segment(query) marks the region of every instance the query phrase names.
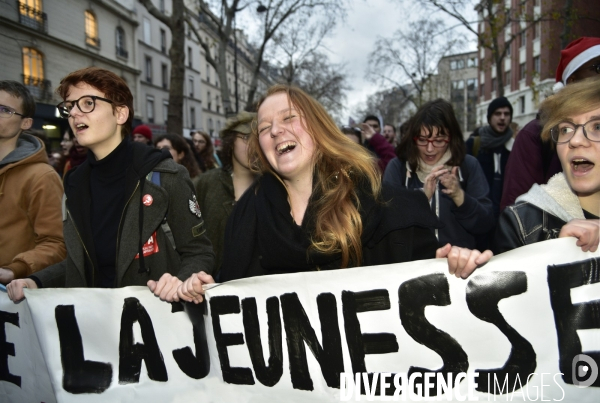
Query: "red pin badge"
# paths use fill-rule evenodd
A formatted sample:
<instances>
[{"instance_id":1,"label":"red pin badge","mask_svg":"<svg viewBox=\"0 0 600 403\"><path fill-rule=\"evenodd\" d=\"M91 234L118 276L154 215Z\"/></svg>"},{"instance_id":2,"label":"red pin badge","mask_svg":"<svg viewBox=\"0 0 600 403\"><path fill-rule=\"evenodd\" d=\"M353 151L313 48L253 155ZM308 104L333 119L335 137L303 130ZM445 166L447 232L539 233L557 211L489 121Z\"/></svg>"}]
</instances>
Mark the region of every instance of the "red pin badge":
<instances>
[{"instance_id":1,"label":"red pin badge","mask_svg":"<svg viewBox=\"0 0 600 403\"><path fill-rule=\"evenodd\" d=\"M146 194L145 196L144 194L142 201L145 206L149 206L153 203L153 199L151 195L150 194Z\"/></svg>"}]
</instances>

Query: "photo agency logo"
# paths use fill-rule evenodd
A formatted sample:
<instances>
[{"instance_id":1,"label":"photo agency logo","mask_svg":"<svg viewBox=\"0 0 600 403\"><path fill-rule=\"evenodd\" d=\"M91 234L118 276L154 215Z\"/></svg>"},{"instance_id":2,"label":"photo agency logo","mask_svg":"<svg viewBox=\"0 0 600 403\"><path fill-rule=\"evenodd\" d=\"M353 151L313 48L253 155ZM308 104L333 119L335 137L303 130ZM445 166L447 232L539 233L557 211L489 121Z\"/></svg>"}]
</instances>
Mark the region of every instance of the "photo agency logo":
<instances>
[{"instance_id":1,"label":"photo agency logo","mask_svg":"<svg viewBox=\"0 0 600 403\"><path fill-rule=\"evenodd\" d=\"M599 371L597 363L589 356L585 354L579 354L574 357L572 363L572 379L575 386L582 388L586 388L592 385L598 377Z\"/></svg>"}]
</instances>

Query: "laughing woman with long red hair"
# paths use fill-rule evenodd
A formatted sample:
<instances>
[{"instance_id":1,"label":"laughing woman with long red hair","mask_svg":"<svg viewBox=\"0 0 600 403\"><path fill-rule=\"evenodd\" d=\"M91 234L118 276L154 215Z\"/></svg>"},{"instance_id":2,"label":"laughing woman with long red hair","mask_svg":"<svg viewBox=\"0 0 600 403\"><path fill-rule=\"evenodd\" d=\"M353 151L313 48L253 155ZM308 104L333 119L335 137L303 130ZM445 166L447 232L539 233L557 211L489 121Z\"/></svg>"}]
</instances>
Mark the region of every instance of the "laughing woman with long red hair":
<instances>
[{"instance_id":1,"label":"laughing woman with long red hair","mask_svg":"<svg viewBox=\"0 0 600 403\"><path fill-rule=\"evenodd\" d=\"M250 156L261 176L239 201L231 215L226 229L224 258L219 282L260 275L336 269L393 263L448 256L450 273L464 278L491 257L491 252L482 253L448 245L438 249L433 229L438 226L438 220L431 212L423 193L382 188L376 161L366 150L346 137L320 104L298 88L278 85L271 88L258 104L256 127L249 141ZM202 298L202 284L214 282L213 278L201 272L194 275L180 286L178 293L183 300L200 302Z\"/></svg>"}]
</instances>

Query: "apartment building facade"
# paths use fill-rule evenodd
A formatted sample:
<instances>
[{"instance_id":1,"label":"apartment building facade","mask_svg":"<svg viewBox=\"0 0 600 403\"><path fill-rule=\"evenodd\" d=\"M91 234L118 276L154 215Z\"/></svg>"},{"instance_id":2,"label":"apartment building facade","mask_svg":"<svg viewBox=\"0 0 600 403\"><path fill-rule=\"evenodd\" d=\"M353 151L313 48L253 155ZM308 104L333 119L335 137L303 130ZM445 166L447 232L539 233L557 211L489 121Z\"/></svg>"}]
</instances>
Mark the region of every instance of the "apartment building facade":
<instances>
[{"instance_id":1,"label":"apartment building facade","mask_svg":"<svg viewBox=\"0 0 600 403\"><path fill-rule=\"evenodd\" d=\"M477 127L476 118L476 111L478 88L478 62L477 51L469 52L445 56L438 63L436 80L438 88L438 95L442 98L448 100L453 106L458 121L465 138Z\"/></svg>"},{"instance_id":2,"label":"apartment building facade","mask_svg":"<svg viewBox=\"0 0 600 403\"><path fill-rule=\"evenodd\" d=\"M0 79L10 79L24 83L31 91L38 104L33 128L44 131L52 141L52 147L57 148L68 122L58 116L55 105L62 100L53 92L62 78L72 71L89 66L103 67L116 73L127 82L134 96L134 125L144 123L150 125L155 135L165 133L169 95L171 64L168 53L172 35L168 27L151 15L142 4L134 0L91 0L85 3L73 0L0 0L4 12L0 16L0 34L4 39L0 44L0 51L3 57ZM181 117L185 135L196 129L207 131L216 139L226 120L222 104L217 72L206 62L204 51L192 33L188 29L185 46L186 55L185 68L184 103ZM228 74L230 92L234 94L236 78L238 83L239 109L243 109L250 81L254 54L241 30L237 30L238 38L232 40L227 55L229 63ZM194 20L197 30L212 44L216 41L216 32L199 17ZM156 7L167 15L171 14L171 0L153 0ZM264 90L269 82L263 75L258 88ZM236 70L234 60L238 62Z\"/></svg>"},{"instance_id":3,"label":"apartment building facade","mask_svg":"<svg viewBox=\"0 0 600 403\"><path fill-rule=\"evenodd\" d=\"M556 0L531 0L524 3L523 9L524 15L520 21L515 21L505 27L498 39L501 46L513 37L502 64L502 71L498 71L493 62L491 51L480 46L478 50L479 64L479 90L477 110L477 125L487 124L486 116L488 104L499 95L498 86L498 78L501 73L504 86L504 94L514 107L513 121L522 127L535 117L541 102L550 94L555 83L555 73L560 57L560 51L565 43L582 36L591 36L600 37L600 10L597 0L572 0L568 2ZM489 34L489 25L485 22L487 15L481 2L476 9L479 13L478 33ZM505 7L513 11L522 4L523 0L505 0ZM571 15L572 20L567 22L558 16ZM532 24L532 19L539 21Z\"/></svg>"},{"instance_id":4,"label":"apartment building facade","mask_svg":"<svg viewBox=\"0 0 600 403\"><path fill-rule=\"evenodd\" d=\"M35 97L37 105L33 128L45 131L47 136L53 140L52 145L57 147L63 132L67 126L67 122L58 117L55 105L61 101L54 91L62 78L75 69L87 66L96 66L110 69L126 80L135 95L138 88L138 74L137 61L134 53L137 19L133 11L112 0L99 0L88 2L40 0L1 0L2 11L0 15L0 34L4 40L0 42L0 51L3 60L0 72L0 80L10 79L24 83Z\"/></svg>"}]
</instances>

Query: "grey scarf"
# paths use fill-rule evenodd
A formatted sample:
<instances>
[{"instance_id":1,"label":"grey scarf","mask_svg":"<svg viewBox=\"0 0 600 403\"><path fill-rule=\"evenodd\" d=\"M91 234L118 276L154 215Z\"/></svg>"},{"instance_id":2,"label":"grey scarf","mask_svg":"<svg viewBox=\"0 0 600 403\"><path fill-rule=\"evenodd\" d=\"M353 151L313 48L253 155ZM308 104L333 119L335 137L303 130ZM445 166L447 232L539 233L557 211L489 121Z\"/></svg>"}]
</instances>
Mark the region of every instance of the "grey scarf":
<instances>
[{"instance_id":1,"label":"grey scarf","mask_svg":"<svg viewBox=\"0 0 600 403\"><path fill-rule=\"evenodd\" d=\"M482 127L479 131L481 138L480 148L486 150L491 150L503 145L511 138L513 133L511 128L507 126L507 130L503 133L498 133L493 130L491 126L487 125L487 126Z\"/></svg>"}]
</instances>

